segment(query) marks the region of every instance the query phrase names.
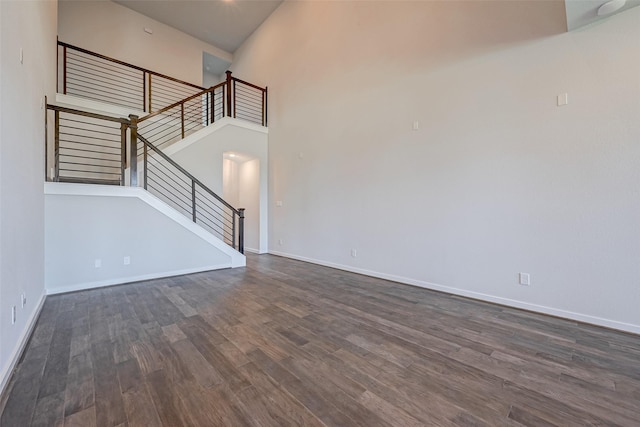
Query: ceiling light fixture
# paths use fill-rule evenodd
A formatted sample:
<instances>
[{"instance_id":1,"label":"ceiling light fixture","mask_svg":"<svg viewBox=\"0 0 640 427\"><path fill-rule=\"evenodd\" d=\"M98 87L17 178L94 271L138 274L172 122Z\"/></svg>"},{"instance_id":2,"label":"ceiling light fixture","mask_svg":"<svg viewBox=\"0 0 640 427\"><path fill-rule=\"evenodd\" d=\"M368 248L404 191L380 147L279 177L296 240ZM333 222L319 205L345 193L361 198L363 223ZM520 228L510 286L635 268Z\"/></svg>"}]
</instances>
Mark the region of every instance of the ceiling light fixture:
<instances>
[{"instance_id":1,"label":"ceiling light fixture","mask_svg":"<svg viewBox=\"0 0 640 427\"><path fill-rule=\"evenodd\" d=\"M598 16L603 16L611 14L619 10L625 6L627 0L612 0L606 3L605 3L598 8L597 13Z\"/></svg>"},{"instance_id":2,"label":"ceiling light fixture","mask_svg":"<svg viewBox=\"0 0 640 427\"><path fill-rule=\"evenodd\" d=\"M237 155L233 154L229 154L229 157L233 158L234 157Z\"/></svg>"}]
</instances>

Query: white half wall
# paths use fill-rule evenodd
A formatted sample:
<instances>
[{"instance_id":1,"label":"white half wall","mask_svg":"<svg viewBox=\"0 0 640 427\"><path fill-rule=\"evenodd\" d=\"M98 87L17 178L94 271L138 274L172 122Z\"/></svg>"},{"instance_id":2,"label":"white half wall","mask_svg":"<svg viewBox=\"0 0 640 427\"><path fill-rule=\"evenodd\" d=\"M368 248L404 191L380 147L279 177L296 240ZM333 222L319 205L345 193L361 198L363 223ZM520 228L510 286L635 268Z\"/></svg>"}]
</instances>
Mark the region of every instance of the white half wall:
<instances>
[{"instance_id":1,"label":"white half wall","mask_svg":"<svg viewBox=\"0 0 640 427\"><path fill-rule=\"evenodd\" d=\"M44 177L44 123L45 113L43 106L45 96L52 100L55 93L57 1L0 1L0 290L0 392L4 389L25 344L44 298L44 196L41 188ZM16 320L12 325L11 309L16 306ZM21 304L22 294L26 295L26 305Z\"/></svg>"},{"instance_id":2,"label":"white half wall","mask_svg":"<svg viewBox=\"0 0 640 427\"><path fill-rule=\"evenodd\" d=\"M197 132L163 150L170 157L219 195L225 194L223 174L224 152L242 153L249 157L258 161L253 170L249 170L250 165L241 170L244 178L253 173L257 173L259 178L259 188L255 189L250 185L235 189L239 205L234 207L245 208L247 217L246 226L250 228L255 226L259 231L257 237L250 236L246 241L247 248L262 254L267 252L268 242L268 129L242 120L225 117L204 129ZM249 201L239 193L247 190L259 193L258 212L255 212L254 203L245 206L241 205ZM241 171L239 163L235 174L240 177Z\"/></svg>"},{"instance_id":3,"label":"white half wall","mask_svg":"<svg viewBox=\"0 0 640 427\"><path fill-rule=\"evenodd\" d=\"M59 5L58 34L61 41L135 65L198 85L202 84L203 51L231 62L232 54L195 38L171 27L111 1L61 1ZM146 33L143 28L153 29L153 34Z\"/></svg>"},{"instance_id":4,"label":"white half wall","mask_svg":"<svg viewBox=\"0 0 640 427\"><path fill-rule=\"evenodd\" d=\"M640 55L640 8L631 9L594 25L567 34L563 1L284 2L234 55L233 73L269 88L270 251L440 289L627 330L640 333L640 191ZM519 272L531 274L531 286L518 285ZM569 105L558 106L557 97L567 92Z\"/></svg>"},{"instance_id":5,"label":"white half wall","mask_svg":"<svg viewBox=\"0 0 640 427\"><path fill-rule=\"evenodd\" d=\"M48 294L52 294L215 269L244 266L246 261L244 256L232 249L144 190L139 188L60 183L45 183L45 285ZM125 265L125 257L129 257L130 264Z\"/></svg>"}]
</instances>

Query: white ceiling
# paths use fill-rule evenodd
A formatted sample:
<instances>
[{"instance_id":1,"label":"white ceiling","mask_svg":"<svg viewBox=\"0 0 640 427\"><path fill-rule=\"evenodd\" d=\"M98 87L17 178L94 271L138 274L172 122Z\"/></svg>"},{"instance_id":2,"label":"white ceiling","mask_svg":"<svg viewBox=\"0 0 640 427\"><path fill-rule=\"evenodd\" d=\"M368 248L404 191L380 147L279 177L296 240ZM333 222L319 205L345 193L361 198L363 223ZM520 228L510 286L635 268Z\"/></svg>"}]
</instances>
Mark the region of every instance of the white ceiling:
<instances>
[{"instance_id":1,"label":"white ceiling","mask_svg":"<svg viewBox=\"0 0 640 427\"><path fill-rule=\"evenodd\" d=\"M215 46L232 54L264 21L282 2L281 0L154 0L113 0L113 1Z\"/></svg>"},{"instance_id":2,"label":"white ceiling","mask_svg":"<svg viewBox=\"0 0 640 427\"><path fill-rule=\"evenodd\" d=\"M598 16L597 12L600 6L608 2L608 0L565 0L565 5L567 16L567 21L568 31L570 31L584 26L601 20L606 19L610 16L623 12L629 9L640 5L640 0L627 0L626 5L614 14L607 16Z\"/></svg>"},{"instance_id":3,"label":"white ceiling","mask_svg":"<svg viewBox=\"0 0 640 427\"><path fill-rule=\"evenodd\" d=\"M206 42L226 51L232 53L247 39L284 0L112 0L118 3ZM609 0L565 0L567 27L570 31L606 18L597 15L598 8ZM616 13L622 12L636 6L640 6L640 0L627 0L626 5ZM224 68L219 63L219 68Z\"/></svg>"}]
</instances>

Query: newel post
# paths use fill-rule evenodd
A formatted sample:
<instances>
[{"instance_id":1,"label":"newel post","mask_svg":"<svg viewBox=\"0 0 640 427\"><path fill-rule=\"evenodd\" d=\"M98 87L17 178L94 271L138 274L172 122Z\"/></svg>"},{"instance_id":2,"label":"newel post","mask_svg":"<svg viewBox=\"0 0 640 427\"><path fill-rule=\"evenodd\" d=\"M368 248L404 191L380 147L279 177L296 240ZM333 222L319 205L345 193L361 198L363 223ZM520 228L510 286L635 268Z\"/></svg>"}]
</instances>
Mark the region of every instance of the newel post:
<instances>
[{"instance_id":1,"label":"newel post","mask_svg":"<svg viewBox=\"0 0 640 427\"><path fill-rule=\"evenodd\" d=\"M268 87L265 87L263 94L263 126L267 127L268 125L268 117L267 113L268 99Z\"/></svg>"},{"instance_id":2,"label":"newel post","mask_svg":"<svg viewBox=\"0 0 640 427\"><path fill-rule=\"evenodd\" d=\"M244 222L245 216L244 214L245 208L240 208L238 209L239 215L239 219L238 240L238 251L243 254L244 254Z\"/></svg>"},{"instance_id":3,"label":"newel post","mask_svg":"<svg viewBox=\"0 0 640 427\"><path fill-rule=\"evenodd\" d=\"M231 116L232 98L232 93L231 95L232 87L232 76L231 78L232 72L228 70L226 72L226 79L227 97L226 95L227 116Z\"/></svg>"},{"instance_id":4,"label":"newel post","mask_svg":"<svg viewBox=\"0 0 640 427\"><path fill-rule=\"evenodd\" d=\"M130 169L130 186L134 187L138 187L138 179L137 166L138 162L137 157L137 131L138 115L129 114L130 123L129 127L130 131L130 163L129 161Z\"/></svg>"}]
</instances>

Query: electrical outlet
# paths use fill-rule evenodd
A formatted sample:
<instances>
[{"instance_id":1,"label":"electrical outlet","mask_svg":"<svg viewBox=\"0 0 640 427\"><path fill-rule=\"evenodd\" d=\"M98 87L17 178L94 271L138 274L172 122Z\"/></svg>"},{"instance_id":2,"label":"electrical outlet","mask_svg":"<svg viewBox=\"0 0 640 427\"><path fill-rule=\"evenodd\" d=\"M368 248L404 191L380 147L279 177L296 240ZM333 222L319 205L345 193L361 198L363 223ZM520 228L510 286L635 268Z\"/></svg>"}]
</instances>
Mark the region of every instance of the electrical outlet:
<instances>
[{"instance_id":1,"label":"electrical outlet","mask_svg":"<svg viewBox=\"0 0 640 427\"><path fill-rule=\"evenodd\" d=\"M12 306L11 315L11 321L12 325L16 323L17 317L17 310L16 306Z\"/></svg>"},{"instance_id":2,"label":"electrical outlet","mask_svg":"<svg viewBox=\"0 0 640 427\"><path fill-rule=\"evenodd\" d=\"M355 249L351 249L351 256L354 258L358 257L357 256L357 250Z\"/></svg>"},{"instance_id":3,"label":"electrical outlet","mask_svg":"<svg viewBox=\"0 0 640 427\"><path fill-rule=\"evenodd\" d=\"M557 105L559 106L563 106L568 105L568 93L564 93L557 96Z\"/></svg>"},{"instance_id":4,"label":"electrical outlet","mask_svg":"<svg viewBox=\"0 0 640 427\"><path fill-rule=\"evenodd\" d=\"M126 265L130 265L131 261L131 260L130 256L125 256L123 260L123 264Z\"/></svg>"},{"instance_id":5,"label":"electrical outlet","mask_svg":"<svg viewBox=\"0 0 640 427\"><path fill-rule=\"evenodd\" d=\"M283 202L281 201L276 201L276 205L277 207L281 207L283 206Z\"/></svg>"},{"instance_id":6,"label":"electrical outlet","mask_svg":"<svg viewBox=\"0 0 640 427\"><path fill-rule=\"evenodd\" d=\"M95 264L95 268L100 268L101 266L101 259L95 259L94 266Z\"/></svg>"},{"instance_id":7,"label":"electrical outlet","mask_svg":"<svg viewBox=\"0 0 640 427\"><path fill-rule=\"evenodd\" d=\"M279 239L278 242L279 245L283 245L283 239Z\"/></svg>"},{"instance_id":8,"label":"electrical outlet","mask_svg":"<svg viewBox=\"0 0 640 427\"><path fill-rule=\"evenodd\" d=\"M22 293L21 298L21 307L24 308L27 302L26 295L25 293Z\"/></svg>"},{"instance_id":9,"label":"electrical outlet","mask_svg":"<svg viewBox=\"0 0 640 427\"><path fill-rule=\"evenodd\" d=\"M525 286L529 286L530 284L530 274L526 273L519 273L519 284Z\"/></svg>"}]
</instances>

